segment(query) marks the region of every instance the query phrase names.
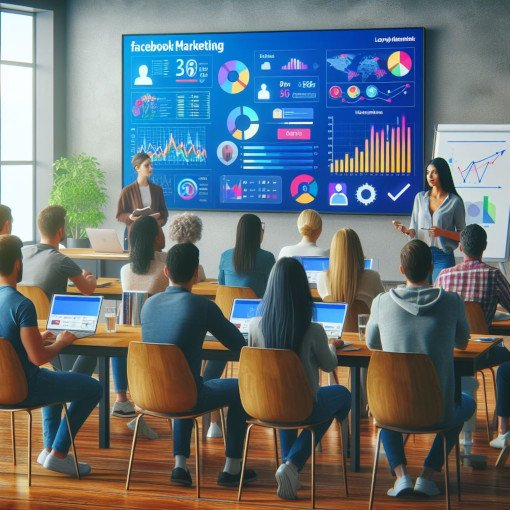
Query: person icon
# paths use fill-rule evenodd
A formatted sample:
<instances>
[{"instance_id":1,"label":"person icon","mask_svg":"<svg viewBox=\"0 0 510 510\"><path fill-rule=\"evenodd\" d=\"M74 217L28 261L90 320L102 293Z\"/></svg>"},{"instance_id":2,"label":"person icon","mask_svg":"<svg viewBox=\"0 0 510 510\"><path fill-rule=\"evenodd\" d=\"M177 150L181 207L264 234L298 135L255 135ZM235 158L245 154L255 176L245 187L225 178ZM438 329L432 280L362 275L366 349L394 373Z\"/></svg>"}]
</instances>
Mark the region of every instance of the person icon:
<instances>
[{"instance_id":1,"label":"person icon","mask_svg":"<svg viewBox=\"0 0 510 510\"><path fill-rule=\"evenodd\" d=\"M329 199L330 206L348 206L348 199L346 194L342 192L342 184L337 182L334 186L334 192L330 196L330 201Z\"/></svg>"},{"instance_id":2,"label":"person icon","mask_svg":"<svg viewBox=\"0 0 510 510\"><path fill-rule=\"evenodd\" d=\"M134 84L135 85L151 85L153 84L152 80L148 75L148 69L147 65L141 65L138 70L139 76L135 79Z\"/></svg>"},{"instance_id":3,"label":"person icon","mask_svg":"<svg viewBox=\"0 0 510 510\"><path fill-rule=\"evenodd\" d=\"M270 93L267 89L267 85L264 83L262 83L261 86L260 90L258 92L258 99L261 100L269 100L270 98Z\"/></svg>"}]
</instances>

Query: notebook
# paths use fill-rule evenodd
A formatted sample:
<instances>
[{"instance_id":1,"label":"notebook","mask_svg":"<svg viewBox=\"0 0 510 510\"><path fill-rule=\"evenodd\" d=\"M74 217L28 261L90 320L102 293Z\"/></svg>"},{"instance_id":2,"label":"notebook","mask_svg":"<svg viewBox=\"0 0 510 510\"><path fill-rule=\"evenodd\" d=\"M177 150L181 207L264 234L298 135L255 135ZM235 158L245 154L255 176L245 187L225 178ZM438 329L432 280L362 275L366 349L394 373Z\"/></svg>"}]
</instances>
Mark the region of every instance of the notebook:
<instances>
[{"instance_id":1,"label":"notebook","mask_svg":"<svg viewBox=\"0 0 510 510\"><path fill-rule=\"evenodd\" d=\"M304 268L307 275L308 280L310 287L315 288L317 283L318 274L329 269L329 257L313 257L303 256L301 257L297 256L293 258L295 258L302 264ZM364 259L364 269L372 269L374 263L374 259Z\"/></svg>"},{"instance_id":2,"label":"notebook","mask_svg":"<svg viewBox=\"0 0 510 510\"><path fill-rule=\"evenodd\" d=\"M91 247L95 252L106 253L123 253L125 252L118 238L116 231L112 229L100 229L86 228L87 235L90 241Z\"/></svg>"},{"instance_id":3,"label":"notebook","mask_svg":"<svg viewBox=\"0 0 510 510\"><path fill-rule=\"evenodd\" d=\"M46 329L56 335L65 330L73 333L76 337L81 338L94 335L96 331L103 297L99 296L65 295L53 294L47 325Z\"/></svg>"},{"instance_id":4,"label":"notebook","mask_svg":"<svg viewBox=\"0 0 510 510\"><path fill-rule=\"evenodd\" d=\"M313 302L312 321L321 324L326 332L328 338L341 338L346 316L348 305L345 303L333 303Z\"/></svg>"}]
</instances>

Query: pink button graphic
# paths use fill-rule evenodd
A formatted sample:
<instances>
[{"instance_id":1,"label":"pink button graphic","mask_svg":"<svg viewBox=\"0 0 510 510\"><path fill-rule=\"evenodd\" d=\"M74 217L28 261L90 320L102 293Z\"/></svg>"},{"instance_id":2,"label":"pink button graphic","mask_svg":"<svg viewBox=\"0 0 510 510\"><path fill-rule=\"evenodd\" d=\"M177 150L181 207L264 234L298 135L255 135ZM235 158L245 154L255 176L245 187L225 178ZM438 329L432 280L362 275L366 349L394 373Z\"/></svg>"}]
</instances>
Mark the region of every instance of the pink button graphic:
<instances>
[{"instance_id":1,"label":"pink button graphic","mask_svg":"<svg viewBox=\"0 0 510 510\"><path fill-rule=\"evenodd\" d=\"M311 140L311 129L307 128L295 128L291 129L283 128L278 128L277 136L278 140Z\"/></svg>"}]
</instances>

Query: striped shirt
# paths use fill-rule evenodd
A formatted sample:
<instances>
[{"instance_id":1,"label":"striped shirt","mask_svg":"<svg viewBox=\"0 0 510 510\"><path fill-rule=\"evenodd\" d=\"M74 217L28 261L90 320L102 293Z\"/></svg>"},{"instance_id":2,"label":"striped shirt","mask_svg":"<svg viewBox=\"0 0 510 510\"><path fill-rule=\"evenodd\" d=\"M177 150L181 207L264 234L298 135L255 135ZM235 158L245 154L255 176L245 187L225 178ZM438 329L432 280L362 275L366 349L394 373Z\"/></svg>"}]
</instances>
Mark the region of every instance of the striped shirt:
<instances>
[{"instance_id":1,"label":"striped shirt","mask_svg":"<svg viewBox=\"0 0 510 510\"><path fill-rule=\"evenodd\" d=\"M510 285L499 269L493 267L478 260L467 260L453 267L442 270L436 280L434 285L448 291L452 291L457 293L463 297L464 301L474 301L481 304L487 324L491 324L493 320L498 302L508 311L510 311Z\"/></svg>"}]
</instances>

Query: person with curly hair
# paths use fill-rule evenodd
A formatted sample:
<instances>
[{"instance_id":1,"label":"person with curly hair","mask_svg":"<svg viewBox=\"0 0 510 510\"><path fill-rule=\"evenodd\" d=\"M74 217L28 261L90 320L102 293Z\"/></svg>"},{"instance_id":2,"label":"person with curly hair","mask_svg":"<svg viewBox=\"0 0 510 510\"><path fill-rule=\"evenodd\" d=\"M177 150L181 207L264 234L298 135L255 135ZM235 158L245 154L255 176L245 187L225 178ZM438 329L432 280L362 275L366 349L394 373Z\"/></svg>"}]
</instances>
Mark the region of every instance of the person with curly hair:
<instances>
[{"instance_id":1,"label":"person with curly hair","mask_svg":"<svg viewBox=\"0 0 510 510\"><path fill-rule=\"evenodd\" d=\"M173 216L169 224L169 236L170 240L177 244L190 243L196 244L201 239L203 224L201 219L197 215L187 212L186 212ZM198 278L197 283L207 280L205 274L203 267L199 264L198 273Z\"/></svg>"}]
</instances>

